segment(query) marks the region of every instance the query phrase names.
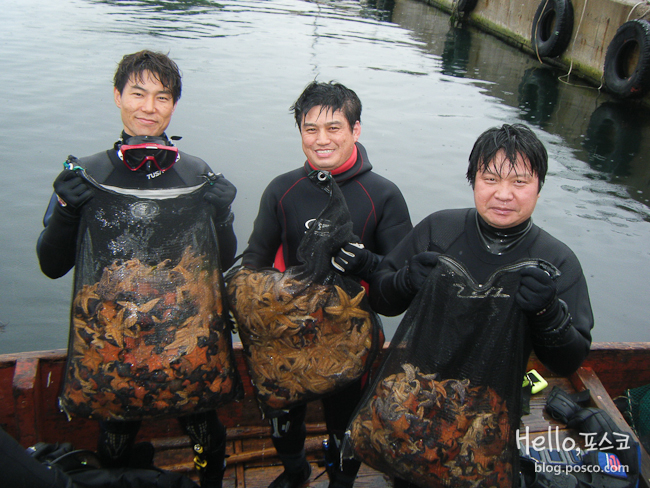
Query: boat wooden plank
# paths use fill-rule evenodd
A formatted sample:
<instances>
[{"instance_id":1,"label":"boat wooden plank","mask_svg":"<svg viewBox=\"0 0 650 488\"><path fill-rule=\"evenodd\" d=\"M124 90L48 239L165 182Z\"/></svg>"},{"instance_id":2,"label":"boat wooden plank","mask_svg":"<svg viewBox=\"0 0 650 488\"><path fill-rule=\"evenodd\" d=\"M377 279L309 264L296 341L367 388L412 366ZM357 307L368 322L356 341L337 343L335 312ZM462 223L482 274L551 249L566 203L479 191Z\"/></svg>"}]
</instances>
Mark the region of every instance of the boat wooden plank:
<instances>
[{"instance_id":1,"label":"boat wooden plank","mask_svg":"<svg viewBox=\"0 0 650 488\"><path fill-rule=\"evenodd\" d=\"M8 364L13 364L18 360L22 358L30 358L36 356L43 361L50 361L65 360L67 349L54 349L52 350L32 351L15 353L11 353L0 355L0 368L1 368Z\"/></svg>"},{"instance_id":2,"label":"boat wooden plank","mask_svg":"<svg viewBox=\"0 0 650 488\"><path fill-rule=\"evenodd\" d=\"M274 466L279 464L277 453L268 435L255 439L228 439L227 448L227 464L231 467L238 465ZM156 451L155 464L171 471L185 473L191 473L194 468L190 446L188 441L187 446L174 447L173 449L161 450L158 445ZM326 435L310 436L305 440L305 450L309 460L313 462L319 462L322 455L322 442Z\"/></svg>"},{"instance_id":3,"label":"boat wooden plank","mask_svg":"<svg viewBox=\"0 0 650 488\"><path fill-rule=\"evenodd\" d=\"M563 427L563 425L548 415L545 410L546 402L551 390L556 386L566 391L574 390L567 378L562 378L546 376L545 378L548 382L548 386L543 390L537 394L531 396L530 401L530 414L523 416L521 427L528 426L531 431L538 432L545 432L550 425L554 430L557 427Z\"/></svg>"},{"instance_id":4,"label":"boat wooden plank","mask_svg":"<svg viewBox=\"0 0 650 488\"><path fill-rule=\"evenodd\" d=\"M244 481L235 480L232 474L234 471L227 470L224 477L223 488L268 488L269 483L282 472L283 468L278 464L273 466L257 466L244 468ZM362 464L356 480L354 484L355 488L392 488L393 484L387 476ZM329 484L329 480L323 468L316 463L312 462L312 473L308 482L303 485L304 488L327 488Z\"/></svg>"},{"instance_id":5,"label":"boat wooden plank","mask_svg":"<svg viewBox=\"0 0 650 488\"><path fill-rule=\"evenodd\" d=\"M19 436L16 430L15 413L15 404L13 394L13 380L15 363L4 365L0 365L0 405L2 406L0 409L0 424L10 435L19 440Z\"/></svg>"},{"instance_id":6,"label":"boat wooden plank","mask_svg":"<svg viewBox=\"0 0 650 488\"><path fill-rule=\"evenodd\" d=\"M645 487L650 487L650 457L644 448L639 442L637 437L617 408L599 378L592 369L582 367L572 377L572 381L577 391L581 391L588 388L590 395L595 407L605 410L616 424L620 431L628 434L638 443L641 451L640 482L640 486Z\"/></svg>"},{"instance_id":7,"label":"boat wooden plank","mask_svg":"<svg viewBox=\"0 0 650 488\"><path fill-rule=\"evenodd\" d=\"M229 439L227 451L228 455L226 471L223 484L224 488L232 487L243 488L267 488L270 481L280 474L283 469L276 452L267 434L266 438L252 439L248 438L240 439ZM182 473L195 480L197 479L193 466L191 451L188 442L183 445L176 444L174 448L156 451L155 464L170 471ZM305 443L307 457L312 467L312 474L309 481L304 487L321 488L327 488L329 481L322 462L322 441L327 437L323 434L308 437ZM359 487L388 488L392 486L387 476L365 465L361 466L355 486Z\"/></svg>"},{"instance_id":8,"label":"boat wooden plank","mask_svg":"<svg viewBox=\"0 0 650 488\"><path fill-rule=\"evenodd\" d=\"M601 342L592 344L591 349L582 366L593 370L607 390L612 399L622 394L625 390L650 384L650 342ZM528 363L528 369L536 369L544 376L553 376L533 354Z\"/></svg>"},{"instance_id":9,"label":"boat wooden plank","mask_svg":"<svg viewBox=\"0 0 650 488\"><path fill-rule=\"evenodd\" d=\"M638 439L617 408L607 390L594 370L588 367L582 367L569 378L556 377L546 370L545 379L549 382L549 386L544 390L531 398L530 407L530 414L523 417L521 426L524 430L528 426L531 440L540 437L550 439L554 443L558 438L562 443L566 437L570 437L584 449L584 438L571 429L567 429L565 425L551 418L545 411L546 401L553 387L557 386L569 393L578 391L589 390L591 401L590 406L600 408L606 411L614 421L620 430L628 434L638 442ZM641 474L640 487L650 488L650 458L641 444ZM520 440L523 444L525 437L525 432L520 430ZM548 447L549 441L543 443L543 447ZM550 447L556 447L555 443Z\"/></svg>"},{"instance_id":10,"label":"boat wooden plank","mask_svg":"<svg viewBox=\"0 0 650 488\"><path fill-rule=\"evenodd\" d=\"M35 444L40 439L40 425L41 421L40 408L42 404L41 397L41 391L39 379L39 357L32 357L30 358L20 358L16 363L13 378L12 390L14 403L15 415L15 426L17 435L29 445Z\"/></svg>"},{"instance_id":11,"label":"boat wooden plank","mask_svg":"<svg viewBox=\"0 0 650 488\"><path fill-rule=\"evenodd\" d=\"M241 463L237 463L234 468L235 472L235 482L236 488L246 488L245 471L245 466L243 462ZM243 455L245 452L243 446L243 441L240 439L233 441L234 450L233 455Z\"/></svg>"},{"instance_id":12,"label":"boat wooden plank","mask_svg":"<svg viewBox=\"0 0 650 488\"><path fill-rule=\"evenodd\" d=\"M625 389L634 388L650 384L650 362L649 358L650 342L603 342L601 343L593 343L589 354L583 365L584 367L591 368L597 375L601 383L606 386L607 392L611 398L615 398L623 393Z\"/></svg>"},{"instance_id":13,"label":"boat wooden plank","mask_svg":"<svg viewBox=\"0 0 650 488\"><path fill-rule=\"evenodd\" d=\"M519 445L524 448L528 445L531 447L556 449L564 443L567 438L572 439L576 445L582 445L582 440L577 431L570 429L564 424L554 419L545 410L547 399L554 387L558 387L570 393L575 391L573 384L567 378L550 375L543 376L548 381L548 386L540 392L530 397L530 413L523 416L518 435L519 439ZM535 446L534 442L540 443Z\"/></svg>"}]
</instances>

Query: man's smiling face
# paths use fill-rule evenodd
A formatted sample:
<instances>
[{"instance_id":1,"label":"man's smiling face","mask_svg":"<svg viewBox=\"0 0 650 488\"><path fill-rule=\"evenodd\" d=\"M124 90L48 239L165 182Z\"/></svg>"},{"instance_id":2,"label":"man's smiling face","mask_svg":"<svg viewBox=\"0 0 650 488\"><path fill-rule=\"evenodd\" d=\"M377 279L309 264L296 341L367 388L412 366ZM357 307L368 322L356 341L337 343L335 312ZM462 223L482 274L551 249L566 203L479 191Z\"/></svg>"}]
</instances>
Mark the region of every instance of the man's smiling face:
<instances>
[{"instance_id":1,"label":"man's smiling face","mask_svg":"<svg viewBox=\"0 0 650 488\"><path fill-rule=\"evenodd\" d=\"M121 93L115 87L114 96L116 105L120 110L125 132L131 136L159 136L163 134L169 124L176 105L173 100L171 91L163 86L161 82L149 71L144 71L141 77L131 76Z\"/></svg>"},{"instance_id":2,"label":"man's smiling face","mask_svg":"<svg viewBox=\"0 0 650 488\"><path fill-rule=\"evenodd\" d=\"M351 129L347 119L341 110L334 111L315 105L304 117L300 128L303 151L313 166L320 170L333 171L347 161L351 156L361 132L361 126L358 120Z\"/></svg>"}]
</instances>

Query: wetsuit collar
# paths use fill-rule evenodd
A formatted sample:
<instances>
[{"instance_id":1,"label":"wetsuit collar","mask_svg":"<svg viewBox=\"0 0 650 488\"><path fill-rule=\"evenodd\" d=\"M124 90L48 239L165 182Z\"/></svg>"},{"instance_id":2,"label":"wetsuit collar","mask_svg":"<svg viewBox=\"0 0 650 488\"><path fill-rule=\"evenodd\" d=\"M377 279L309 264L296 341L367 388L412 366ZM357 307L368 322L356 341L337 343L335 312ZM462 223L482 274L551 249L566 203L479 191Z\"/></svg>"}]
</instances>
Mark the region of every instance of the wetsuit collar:
<instances>
[{"instance_id":1,"label":"wetsuit collar","mask_svg":"<svg viewBox=\"0 0 650 488\"><path fill-rule=\"evenodd\" d=\"M479 236L486 250L492 254L501 255L515 248L524 238L528 233L532 227L532 217L514 227L505 229L501 229L491 226L484 221L477 211L476 214L476 223Z\"/></svg>"}]
</instances>

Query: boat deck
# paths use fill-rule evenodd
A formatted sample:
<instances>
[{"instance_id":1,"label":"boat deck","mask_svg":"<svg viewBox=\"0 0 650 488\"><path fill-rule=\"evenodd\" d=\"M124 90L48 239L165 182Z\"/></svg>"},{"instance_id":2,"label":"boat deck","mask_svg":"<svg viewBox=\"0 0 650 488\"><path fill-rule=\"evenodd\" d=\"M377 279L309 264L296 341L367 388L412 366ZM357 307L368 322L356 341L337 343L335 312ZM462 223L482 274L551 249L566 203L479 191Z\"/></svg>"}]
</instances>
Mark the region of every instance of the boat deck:
<instances>
[{"instance_id":1,"label":"boat deck","mask_svg":"<svg viewBox=\"0 0 650 488\"><path fill-rule=\"evenodd\" d=\"M228 429L227 464L228 464L223 483L223 488L267 488L271 481L283 471L268 435L268 428L261 428L257 430ZM157 440L153 442L156 449L155 464L169 470L183 473L196 480L191 457L189 439L183 436L175 439ZM304 487L327 488L329 481L322 460L322 442L326 437L324 424L311 424L307 424L308 436L305 447L312 469L310 480ZM390 480L383 474L363 464L354 486L359 487L377 488L392 487Z\"/></svg>"},{"instance_id":2,"label":"boat deck","mask_svg":"<svg viewBox=\"0 0 650 488\"><path fill-rule=\"evenodd\" d=\"M95 449L98 435L98 423L92 420L76 418L69 422L57 407L57 397L61 387L62 372L65 364L65 350L0 356L0 426L26 447L39 442L71 442L76 449ZM544 410L546 399L553 386L558 386L570 393L589 389L592 405L607 410L623 432L635 437L632 431L614 405L612 397L621 394L625 388L631 388L650 383L650 364L645 343L604 343L593 348L586 364L568 379L554 376L532 357L528 367L537 369L549 383L548 387L531 399L529 415L524 416L520 437L528 426L530 439L548 436L549 429L561 439L570 436L580 443L584 439L549 417ZM262 418L256 403L241 350L236 348L235 355L245 388L245 398L218 409L219 417L228 429L228 465L223 487L228 488L266 488L282 469L270 440L268 422ZM182 432L176 420L144 420L137 441L151 441L156 449L155 464L162 468L186 474L195 479L189 440ZM328 479L321 461L322 451L321 446L326 434L320 402L313 402L308 405L307 417L308 437L305 447L312 466L312 475L306 487L323 488L328 485ZM386 476L363 465L355 487L391 488L392 483ZM650 458L643 450L641 488L650 488Z\"/></svg>"},{"instance_id":3,"label":"boat deck","mask_svg":"<svg viewBox=\"0 0 650 488\"><path fill-rule=\"evenodd\" d=\"M584 449L584 437L551 418L545 411L546 400L553 387L557 386L570 393L586 390L590 390L591 406L606 410L622 431L636 439L635 435L618 411L609 395L593 370L589 368L581 368L569 378L556 377L547 372L545 378L549 384L547 388L532 397L530 403L530 413L522 418L520 441L525 444L527 427L530 442L539 437L544 439L543 448L556 448L556 442L570 437ZM267 488L269 484L282 470L268 435L268 428L262 427L256 429L229 429L228 466L224 480L223 488ZM170 470L183 472L195 480L191 458L189 440L183 436L175 439L161 440L154 443L157 452L156 464ZM322 462L322 442L325 437L325 424L309 423L306 449L312 468L312 475L305 487L326 488L329 481ZM354 487L389 488L393 486L391 478L363 464ZM642 465L645 481L640 482L640 487L650 487L650 459L644 451ZM311 406L313 416L318 416L318 401Z\"/></svg>"}]
</instances>

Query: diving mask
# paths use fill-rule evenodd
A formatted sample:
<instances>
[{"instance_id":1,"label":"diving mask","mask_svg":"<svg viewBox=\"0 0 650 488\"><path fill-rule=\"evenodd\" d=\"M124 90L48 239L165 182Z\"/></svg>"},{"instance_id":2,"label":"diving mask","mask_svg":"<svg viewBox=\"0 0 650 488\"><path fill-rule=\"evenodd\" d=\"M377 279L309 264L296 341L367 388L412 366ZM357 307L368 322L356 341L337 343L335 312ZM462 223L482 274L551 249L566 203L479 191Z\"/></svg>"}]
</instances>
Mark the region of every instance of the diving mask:
<instances>
[{"instance_id":1,"label":"diving mask","mask_svg":"<svg viewBox=\"0 0 650 488\"><path fill-rule=\"evenodd\" d=\"M131 171L136 171L146 165L147 170L153 169L151 165L155 166L159 171L164 172L171 168L180 158L178 148L172 145L167 145L166 139L158 137L146 136L136 136L128 138L118 149L118 155Z\"/></svg>"}]
</instances>

